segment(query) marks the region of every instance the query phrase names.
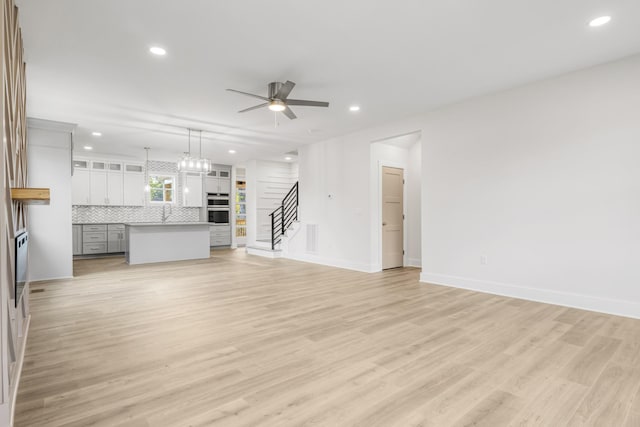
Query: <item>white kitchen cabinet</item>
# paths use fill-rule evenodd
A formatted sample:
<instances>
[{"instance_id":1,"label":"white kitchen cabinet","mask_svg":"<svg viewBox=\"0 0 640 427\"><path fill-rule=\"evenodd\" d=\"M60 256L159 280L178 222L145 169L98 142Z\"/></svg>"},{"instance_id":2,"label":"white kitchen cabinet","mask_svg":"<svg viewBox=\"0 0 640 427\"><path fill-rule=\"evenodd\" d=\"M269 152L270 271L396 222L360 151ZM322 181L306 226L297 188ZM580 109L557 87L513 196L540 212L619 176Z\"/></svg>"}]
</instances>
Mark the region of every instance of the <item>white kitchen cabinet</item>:
<instances>
[{"instance_id":1,"label":"white kitchen cabinet","mask_svg":"<svg viewBox=\"0 0 640 427\"><path fill-rule=\"evenodd\" d=\"M203 201L203 179L201 174L192 174L186 173L184 176L183 202L183 206L188 207L202 207Z\"/></svg>"},{"instance_id":2,"label":"white kitchen cabinet","mask_svg":"<svg viewBox=\"0 0 640 427\"><path fill-rule=\"evenodd\" d=\"M123 176L123 204L126 206L144 206L145 202L145 194L144 190L145 182L145 177L143 173L129 173L125 172Z\"/></svg>"},{"instance_id":3,"label":"white kitchen cabinet","mask_svg":"<svg viewBox=\"0 0 640 427\"><path fill-rule=\"evenodd\" d=\"M123 204L123 193L124 189L123 184L123 175L121 171L117 172L108 171L107 176L107 205L122 206Z\"/></svg>"},{"instance_id":4,"label":"white kitchen cabinet","mask_svg":"<svg viewBox=\"0 0 640 427\"><path fill-rule=\"evenodd\" d=\"M106 205L121 206L123 203L123 184L122 163L112 163L92 161L90 181L90 197L91 205L97 205L101 206Z\"/></svg>"},{"instance_id":5,"label":"white kitchen cabinet","mask_svg":"<svg viewBox=\"0 0 640 427\"><path fill-rule=\"evenodd\" d=\"M217 192L224 194L230 194L231 192L231 182L230 178L218 178L218 185L219 191Z\"/></svg>"},{"instance_id":6,"label":"white kitchen cabinet","mask_svg":"<svg viewBox=\"0 0 640 427\"><path fill-rule=\"evenodd\" d=\"M206 175L205 187L206 193L223 194L231 194L231 167L222 165L214 165L211 171Z\"/></svg>"},{"instance_id":7,"label":"white kitchen cabinet","mask_svg":"<svg viewBox=\"0 0 640 427\"><path fill-rule=\"evenodd\" d=\"M90 179L90 199L91 205L107 205L107 185L108 175L105 170L96 170L92 169Z\"/></svg>"},{"instance_id":8,"label":"white kitchen cabinet","mask_svg":"<svg viewBox=\"0 0 640 427\"><path fill-rule=\"evenodd\" d=\"M218 180L219 179L208 176L206 176L205 181L205 189L206 193L218 193Z\"/></svg>"},{"instance_id":9,"label":"white kitchen cabinet","mask_svg":"<svg viewBox=\"0 0 640 427\"><path fill-rule=\"evenodd\" d=\"M143 164L139 163L125 163L124 166L124 172L127 173L136 173L143 174L144 172L144 168Z\"/></svg>"},{"instance_id":10,"label":"white kitchen cabinet","mask_svg":"<svg viewBox=\"0 0 640 427\"><path fill-rule=\"evenodd\" d=\"M107 162L101 161L96 161L94 160L90 162L91 168L91 170L102 171L106 171L108 166Z\"/></svg>"},{"instance_id":11,"label":"white kitchen cabinet","mask_svg":"<svg viewBox=\"0 0 640 427\"><path fill-rule=\"evenodd\" d=\"M87 205L91 204L90 170L86 169L75 169L72 179L72 205Z\"/></svg>"}]
</instances>

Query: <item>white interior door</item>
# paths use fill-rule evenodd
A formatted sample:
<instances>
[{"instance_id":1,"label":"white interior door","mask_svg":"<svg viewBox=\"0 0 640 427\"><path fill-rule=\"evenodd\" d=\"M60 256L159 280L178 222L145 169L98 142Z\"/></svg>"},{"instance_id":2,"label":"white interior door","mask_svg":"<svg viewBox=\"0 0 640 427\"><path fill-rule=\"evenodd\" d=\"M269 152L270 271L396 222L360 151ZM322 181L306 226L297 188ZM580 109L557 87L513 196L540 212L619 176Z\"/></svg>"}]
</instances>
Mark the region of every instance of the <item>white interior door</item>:
<instances>
[{"instance_id":1,"label":"white interior door","mask_svg":"<svg viewBox=\"0 0 640 427\"><path fill-rule=\"evenodd\" d=\"M404 266L403 265L403 169L390 167L382 167L382 268L386 269Z\"/></svg>"}]
</instances>

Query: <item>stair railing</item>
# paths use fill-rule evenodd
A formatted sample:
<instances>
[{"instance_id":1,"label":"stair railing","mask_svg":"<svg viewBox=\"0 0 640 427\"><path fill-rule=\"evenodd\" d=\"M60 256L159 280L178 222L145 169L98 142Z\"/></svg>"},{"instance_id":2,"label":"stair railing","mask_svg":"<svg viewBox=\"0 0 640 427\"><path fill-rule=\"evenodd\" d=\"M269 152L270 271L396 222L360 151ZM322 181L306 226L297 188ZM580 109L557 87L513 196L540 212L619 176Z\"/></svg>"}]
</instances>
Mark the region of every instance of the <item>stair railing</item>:
<instances>
[{"instance_id":1,"label":"stair railing","mask_svg":"<svg viewBox=\"0 0 640 427\"><path fill-rule=\"evenodd\" d=\"M280 206L269 215L271 219L271 245L273 251L278 243L280 243L285 232L298 218L298 182L296 182L283 199Z\"/></svg>"}]
</instances>

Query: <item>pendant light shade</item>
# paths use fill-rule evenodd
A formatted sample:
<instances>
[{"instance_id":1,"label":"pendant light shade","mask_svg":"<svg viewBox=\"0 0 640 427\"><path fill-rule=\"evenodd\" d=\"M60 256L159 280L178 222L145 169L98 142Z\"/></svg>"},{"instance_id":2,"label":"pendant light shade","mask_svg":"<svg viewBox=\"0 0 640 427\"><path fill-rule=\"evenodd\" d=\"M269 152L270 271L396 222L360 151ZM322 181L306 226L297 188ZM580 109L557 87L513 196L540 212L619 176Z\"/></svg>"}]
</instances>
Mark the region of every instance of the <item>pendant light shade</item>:
<instances>
[{"instance_id":1,"label":"pendant light shade","mask_svg":"<svg viewBox=\"0 0 640 427\"><path fill-rule=\"evenodd\" d=\"M191 129L188 129L188 151L177 161L178 170L181 172L209 173L211 170L211 160L202 157L202 130L199 131L199 157L192 157L190 149Z\"/></svg>"}]
</instances>

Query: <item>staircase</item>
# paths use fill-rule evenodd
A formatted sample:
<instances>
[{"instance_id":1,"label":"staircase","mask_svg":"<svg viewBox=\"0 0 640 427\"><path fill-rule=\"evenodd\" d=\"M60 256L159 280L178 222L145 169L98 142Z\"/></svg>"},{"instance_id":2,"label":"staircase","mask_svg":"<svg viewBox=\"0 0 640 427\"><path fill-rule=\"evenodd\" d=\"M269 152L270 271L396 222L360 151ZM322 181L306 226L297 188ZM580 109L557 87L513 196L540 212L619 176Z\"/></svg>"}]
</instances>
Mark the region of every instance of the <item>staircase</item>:
<instances>
[{"instance_id":1,"label":"staircase","mask_svg":"<svg viewBox=\"0 0 640 427\"><path fill-rule=\"evenodd\" d=\"M255 245L247 247L247 252L251 254L275 258L281 256L280 248L283 236L285 236L287 231L293 227L298 218L298 182L296 182L283 199L280 206L271 213L269 215L271 223L271 240L259 240L255 242Z\"/></svg>"}]
</instances>

